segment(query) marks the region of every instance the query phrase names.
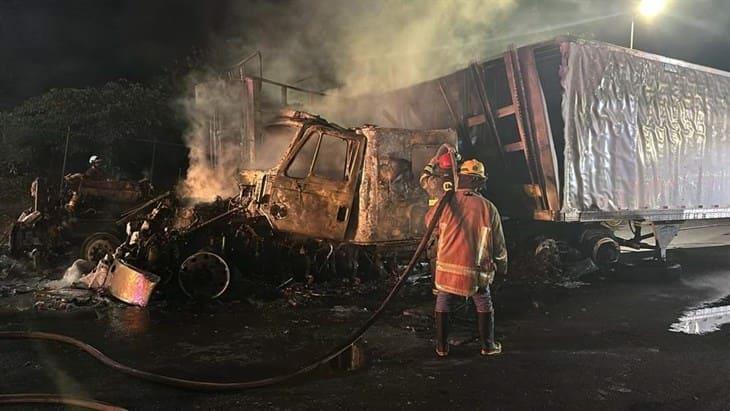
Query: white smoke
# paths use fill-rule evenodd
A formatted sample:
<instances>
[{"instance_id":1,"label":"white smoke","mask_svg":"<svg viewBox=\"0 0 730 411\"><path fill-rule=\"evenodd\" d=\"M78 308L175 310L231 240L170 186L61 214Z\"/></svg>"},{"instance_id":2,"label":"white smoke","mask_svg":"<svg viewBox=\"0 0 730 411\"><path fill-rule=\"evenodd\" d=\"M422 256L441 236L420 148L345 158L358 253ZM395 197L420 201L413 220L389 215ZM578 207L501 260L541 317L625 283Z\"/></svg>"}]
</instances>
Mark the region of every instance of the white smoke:
<instances>
[{"instance_id":1,"label":"white smoke","mask_svg":"<svg viewBox=\"0 0 730 411\"><path fill-rule=\"evenodd\" d=\"M502 52L510 43L524 44L566 32L571 20L614 13L617 6L609 2L569 0L538 1L520 0L295 0L280 2L260 0L236 4L229 12L228 30L217 40L213 55L220 61L235 61L255 50L263 52L263 77L306 88L327 92L332 97L313 105L305 100L299 101L300 106L346 126L354 126L368 122L368 112L348 113L343 97L381 92L433 78L464 67L470 62L483 60ZM193 197L209 200L216 195L231 195L236 189L234 177L239 158L222 158L223 167L214 167L206 157L208 141L208 119L216 109L223 113L238 108L239 101L226 90L198 102L197 107L188 107L187 113L192 125L188 141L191 150L190 163L184 192ZM239 141L222 141L232 148L228 152L240 153ZM258 74L257 64L253 60L247 67L247 73ZM265 157L276 158L278 153L264 153Z\"/></svg>"},{"instance_id":2,"label":"white smoke","mask_svg":"<svg viewBox=\"0 0 730 411\"><path fill-rule=\"evenodd\" d=\"M182 103L189 125L184 137L189 150L189 165L185 180L179 184L178 193L183 197L195 202L213 200L217 197L227 197L235 195L238 191L236 180L237 168L239 164L240 154L238 139L226 139L226 135L221 134L219 125L223 124L239 115L241 102L240 95L236 90L225 86L224 82L211 75L198 75L191 76L191 81L196 84L194 96L184 99Z\"/></svg>"}]
</instances>

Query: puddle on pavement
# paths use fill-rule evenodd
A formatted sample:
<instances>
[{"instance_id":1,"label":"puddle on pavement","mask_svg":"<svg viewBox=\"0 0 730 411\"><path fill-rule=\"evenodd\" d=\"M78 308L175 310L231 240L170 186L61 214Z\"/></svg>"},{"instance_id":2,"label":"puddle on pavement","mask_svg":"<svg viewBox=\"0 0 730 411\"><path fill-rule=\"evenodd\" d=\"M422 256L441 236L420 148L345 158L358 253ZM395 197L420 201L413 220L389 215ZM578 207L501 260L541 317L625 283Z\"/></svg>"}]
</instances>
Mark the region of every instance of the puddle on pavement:
<instances>
[{"instance_id":1,"label":"puddle on pavement","mask_svg":"<svg viewBox=\"0 0 730 411\"><path fill-rule=\"evenodd\" d=\"M699 308L686 311L681 315L677 322L673 323L670 327L669 331L684 333L694 335L701 335L711 333L720 330L721 326L730 322L730 305L723 305L721 306L716 306Z\"/></svg>"},{"instance_id":2,"label":"puddle on pavement","mask_svg":"<svg viewBox=\"0 0 730 411\"><path fill-rule=\"evenodd\" d=\"M124 336L130 336L143 335L149 331L151 322L149 311L138 307L124 307L122 308L115 308L109 311L108 316L108 322L110 329L114 331L117 335Z\"/></svg>"}]
</instances>

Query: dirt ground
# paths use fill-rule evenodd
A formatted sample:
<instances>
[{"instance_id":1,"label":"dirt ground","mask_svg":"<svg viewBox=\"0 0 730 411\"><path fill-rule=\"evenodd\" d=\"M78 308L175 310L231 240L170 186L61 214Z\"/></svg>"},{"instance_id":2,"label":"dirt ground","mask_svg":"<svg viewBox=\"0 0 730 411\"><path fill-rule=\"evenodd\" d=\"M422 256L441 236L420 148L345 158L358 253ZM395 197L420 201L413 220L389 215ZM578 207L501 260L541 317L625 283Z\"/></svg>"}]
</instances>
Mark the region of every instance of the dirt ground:
<instances>
[{"instance_id":1,"label":"dirt ground","mask_svg":"<svg viewBox=\"0 0 730 411\"><path fill-rule=\"evenodd\" d=\"M367 332L358 349L360 355L321 369L300 380L280 386L236 393L196 393L142 382L114 372L72 348L41 342L0 341L3 377L0 381L0 393L51 392L105 401L130 409L423 409L424 405L463 409L626 409L630 410L727 409L730 397L726 382L730 376L730 361L728 315L707 316L695 322L684 311L704 305L723 312L730 290L730 247L674 250L672 256L683 264L684 273L680 281L644 281L641 270L623 275L593 274L567 286L529 287L508 282L494 293L497 313L497 334L504 346L504 354L494 359L481 358L473 335L474 319L468 307L455 314L452 353L448 359L436 359L432 351L432 298L428 284L406 287L383 319ZM345 337L369 316L387 290L385 286L346 296L321 290L295 307L284 297L235 299L203 305L178 298L157 299L145 310L112 303L63 311L34 307L36 296L28 290L8 293L0 299L0 328L4 330L38 330L63 333L85 340L124 364L168 375L216 381L250 380L295 369ZM349 361L354 370L345 370Z\"/></svg>"}]
</instances>

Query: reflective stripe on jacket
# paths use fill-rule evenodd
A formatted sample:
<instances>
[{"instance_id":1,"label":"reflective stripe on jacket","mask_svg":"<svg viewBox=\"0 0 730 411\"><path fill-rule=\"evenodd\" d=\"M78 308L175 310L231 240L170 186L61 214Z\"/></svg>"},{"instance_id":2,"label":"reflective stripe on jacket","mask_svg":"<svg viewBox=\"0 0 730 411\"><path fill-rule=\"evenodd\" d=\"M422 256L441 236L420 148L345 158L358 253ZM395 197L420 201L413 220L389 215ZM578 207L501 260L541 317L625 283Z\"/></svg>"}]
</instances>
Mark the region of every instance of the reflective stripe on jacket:
<instances>
[{"instance_id":1,"label":"reflective stripe on jacket","mask_svg":"<svg viewBox=\"0 0 730 411\"><path fill-rule=\"evenodd\" d=\"M507 253L499 213L494 205L474 191L466 189L458 189L450 202L444 209L435 230L438 239L435 284L438 290L462 296L471 296L481 287L488 285L492 280L495 273L505 274L507 267ZM429 223L436 209L432 207L426 215L426 223Z\"/></svg>"}]
</instances>

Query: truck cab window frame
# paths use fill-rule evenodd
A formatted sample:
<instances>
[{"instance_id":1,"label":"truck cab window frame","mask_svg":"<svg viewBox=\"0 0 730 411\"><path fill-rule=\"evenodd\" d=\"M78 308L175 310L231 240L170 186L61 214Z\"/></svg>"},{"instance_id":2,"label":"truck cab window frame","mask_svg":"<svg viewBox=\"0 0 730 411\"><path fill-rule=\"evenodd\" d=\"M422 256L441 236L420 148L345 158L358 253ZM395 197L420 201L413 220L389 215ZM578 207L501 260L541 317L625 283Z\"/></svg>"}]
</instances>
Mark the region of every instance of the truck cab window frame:
<instances>
[{"instance_id":1,"label":"truck cab window frame","mask_svg":"<svg viewBox=\"0 0 730 411\"><path fill-rule=\"evenodd\" d=\"M294 155L287 165L286 170L284 174L288 177L296 179L304 179L311 175L312 168L318 151L321 137L321 133L317 130L309 132L304 139L303 143L300 144Z\"/></svg>"},{"instance_id":2,"label":"truck cab window frame","mask_svg":"<svg viewBox=\"0 0 730 411\"><path fill-rule=\"evenodd\" d=\"M348 180L349 176L348 171L350 167L349 161L350 146L350 140L327 133L322 133L320 139L312 170L310 175L333 181L343 182Z\"/></svg>"},{"instance_id":3,"label":"truck cab window frame","mask_svg":"<svg viewBox=\"0 0 730 411\"><path fill-rule=\"evenodd\" d=\"M284 173L288 177L296 179L304 179L313 177L335 182L345 182L349 181L359 145L357 140L345 138L319 130L315 130L308 133L289 162Z\"/></svg>"}]
</instances>

